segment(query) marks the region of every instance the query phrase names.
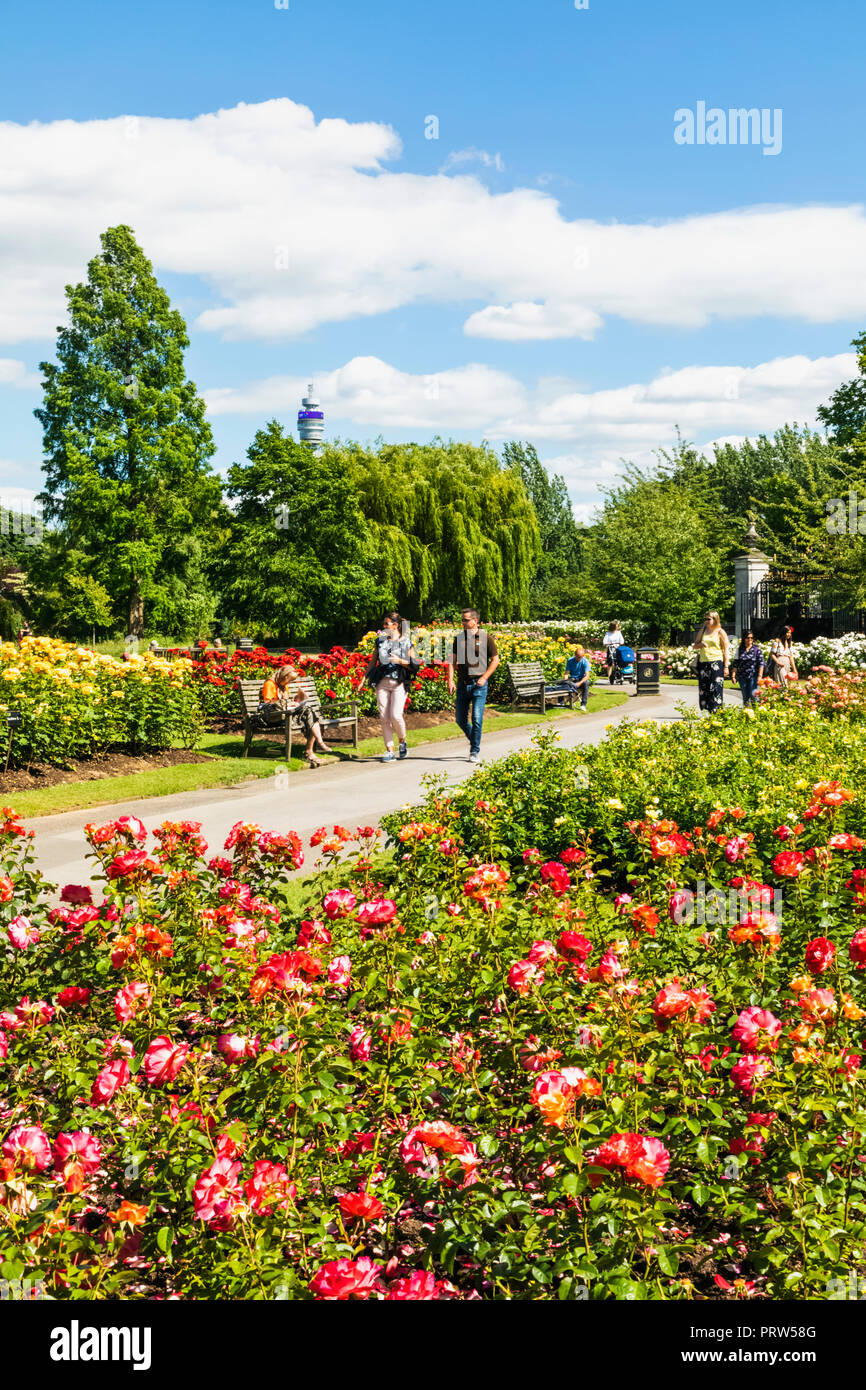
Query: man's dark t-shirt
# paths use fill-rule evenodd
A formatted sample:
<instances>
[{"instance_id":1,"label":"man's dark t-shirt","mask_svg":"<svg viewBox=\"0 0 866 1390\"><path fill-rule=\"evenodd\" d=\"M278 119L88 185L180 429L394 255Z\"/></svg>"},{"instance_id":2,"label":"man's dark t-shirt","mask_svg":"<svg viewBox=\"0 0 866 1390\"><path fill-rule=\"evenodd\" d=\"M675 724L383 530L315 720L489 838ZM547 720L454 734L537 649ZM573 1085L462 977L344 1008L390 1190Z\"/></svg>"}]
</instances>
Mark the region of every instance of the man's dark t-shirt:
<instances>
[{"instance_id":1,"label":"man's dark t-shirt","mask_svg":"<svg viewBox=\"0 0 866 1390\"><path fill-rule=\"evenodd\" d=\"M455 668L458 681L466 682L476 680L485 673L489 664L499 654L495 641L485 630L480 629L474 632L462 632L455 637L452 647L451 662Z\"/></svg>"}]
</instances>

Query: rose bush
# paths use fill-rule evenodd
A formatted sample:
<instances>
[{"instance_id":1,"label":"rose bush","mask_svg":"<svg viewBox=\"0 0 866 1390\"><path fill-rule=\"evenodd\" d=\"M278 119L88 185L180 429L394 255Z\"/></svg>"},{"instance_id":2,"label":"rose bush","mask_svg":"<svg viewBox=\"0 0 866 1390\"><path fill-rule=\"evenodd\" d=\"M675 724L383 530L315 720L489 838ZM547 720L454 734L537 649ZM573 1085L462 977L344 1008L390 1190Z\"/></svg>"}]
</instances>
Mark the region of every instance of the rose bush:
<instances>
[{"instance_id":1,"label":"rose bush","mask_svg":"<svg viewBox=\"0 0 866 1390\"><path fill-rule=\"evenodd\" d=\"M8 808L0 825L0 933L7 944L0 999L2 1277L42 1279L58 1297L372 1299L826 1298L829 1279L863 1271L866 1120L860 1069L866 1013L866 755L851 741L846 719L785 704L756 716L619 728L599 750L583 750L584 776L550 737L451 790L433 785L423 807L388 819L395 855L383 858L377 827L323 826L310 843L239 822L213 858L194 822L166 823L152 839L133 816L86 829L99 872L95 888L69 884L51 909L24 828ZM300 908L284 886L307 854L319 853Z\"/></svg>"},{"instance_id":2,"label":"rose bush","mask_svg":"<svg viewBox=\"0 0 866 1390\"><path fill-rule=\"evenodd\" d=\"M61 764L111 748L130 750L161 749L177 744L193 747L202 730L199 700L191 675L191 662L182 659L166 660L147 654L122 661L51 638L28 638L18 647L13 643L0 643L0 717L13 708L22 714L22 724L15 729L12 748L16 765L38 761Z\"/></svg>"},{"instance_id":3,"label":"rose bush","mask_svg":"<svg viewBox=\"0 0 866 1390\"><path fill-rule=\"evenodd\" d=\"M236 652L231 656L211 651L204 654L204 659L192 663L192 678L199 692L202 708L206 715L228 717L238 714L237 688L240 680L264 680L283 664L290 663L303 673L314 679L320 699L326 704L333 700L357 702L360 715L377 715L375 692L363 681L370 659L370 652L349 652L341 647L334 647L329 652L317 655L302 654L299 650L290 648L279 654L269 654L266 648L257 648L250 652ZM407 705L409 711L428 712L451 708L453 700L448 694L444 669L439 665L424 665L411 683Z\"/></svg>"},{"instance_id":4,"label":"rose bush","mask_svg":"<svg viewBox=\"0 0 866 1390\"><path fill-rule=\"evenodd\" d=\"M238 712L237 690L240 679L264 680L287 661L314 679L320 700L357 701L360 715L377 715L375 694L363 680L375 645L376 632L369 632L360 640L358 651L350 652L340 646L318 655L303 654L293 647L273 655L264 648L228 655L211 651L192 664L192 678L199 690L203 711L210 716L231 716ZM498 627L490 630L497 643L502 663L490 682L490 698L501 702L510 696L505 663L539 661L549 682L563 679L566 660L573 655L575 640L563 636L531 635ZM407 709L411 712L433 712L453 708L453 697L448 695L444 662L450 654L454 628L419 628L412 632L422 664L410 687ZM600 654L589 651L588 656L597 662Z\"/></svg>"}]
</instances>

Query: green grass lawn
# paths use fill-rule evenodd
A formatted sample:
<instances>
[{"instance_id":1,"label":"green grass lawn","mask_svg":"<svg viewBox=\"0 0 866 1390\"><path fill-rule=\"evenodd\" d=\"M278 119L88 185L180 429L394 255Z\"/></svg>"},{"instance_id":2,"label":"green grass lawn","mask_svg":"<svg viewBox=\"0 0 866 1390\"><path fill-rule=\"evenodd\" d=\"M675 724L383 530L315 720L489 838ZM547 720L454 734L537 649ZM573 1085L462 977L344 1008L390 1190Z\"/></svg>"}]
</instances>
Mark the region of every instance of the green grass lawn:
<instances>
[{"instance_id":1,"label":"green grass lawn","mask_svg":"<svg viewBox=\"0 0 866 1390\"><path fill-rule=\"evenodd\" d=\"M254 740L249 758L243 759L243 736L238 734L205 734L198 746L198 751L207 754L210 760L206 763L182 764L111 778L62 784L43 789L10 794L12 803L22 816L33 817L98 806L240 783L273 775L278 766L284 768L286 763L279 743ZM501 712L498 718L487 722L486 732L547 723L554 719L583 717L572 711L553 709L544 714ZM372 757L382 752L383 742L378 737L360 741L357 751L347 744L334 744L341 752L323 759L323 765L334 765L342 759ZM455 725L446 724L407 732L408 746L464 737ZM594 712L616 707L629 697L626 693L604 689L590 694L589 711ZM299 771L306 767L304 758L292 756L289 771Z\"/></svg>"}]
</instances>

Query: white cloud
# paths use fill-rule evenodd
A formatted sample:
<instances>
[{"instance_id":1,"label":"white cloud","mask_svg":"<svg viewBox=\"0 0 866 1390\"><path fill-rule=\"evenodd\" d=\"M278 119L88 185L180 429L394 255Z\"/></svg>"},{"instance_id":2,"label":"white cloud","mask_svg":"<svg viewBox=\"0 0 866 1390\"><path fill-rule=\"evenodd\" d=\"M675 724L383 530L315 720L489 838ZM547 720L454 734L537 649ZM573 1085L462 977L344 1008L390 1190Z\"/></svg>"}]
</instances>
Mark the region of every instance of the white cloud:
<instances>
[{"instance_id":1,"label":"white cloud","mask_svg":"<svg viewBox=\"0 0 866 1390\"><path fill-rule=\"evenodd\" d=\"M555 198L536 187L493 193L469 173L421 175L387 169L402 150L397 134L384 124L315 119L310 109L284 98L185 119L142 117L0 125L5 164L0 191L0 342L52 337L64 311L63 286L81 279L105 226L127 221L159 272L203 276L213 298L195 326L233 338L269 338L303 333L321 324L377 314L417 303L458 304L470 335L517 340L591 336L610 315L645 324L698 328L717 318L794 317L813 322L849 321L866 313L866 215L862 206L755 207L634 225L565 219ZM495 168L498 155L457 150L450 168L467 169L470 155Z\"/></svg>"},{"instance_id":2,"label":"white cloud","mask_svg":"<svg viewBox=\"0 0 866 1390\"><path fill-rule=\"evenodd\" d=\"M375 357L356 357L336 371L316 375L315 384L327 420L349 421L366 429L416 430L422 435L470 432L496 443L512 438L535 440L542 454L544 441L570 443L574 450L544 458L547 467L564 475L579 518L587 521L600 500L600 490L621 475L623 458L644 466L654 463L657 448L671 449L676 442L676 428L710 455L713 441L738 443L790 423L816 425L816 406L827 400L834 389L857 373L854 353L814 359L796 355L753 366L695 366L660 372L652 381L603 390L576 390L560 378L540 379L533 391L510 374L476 363L424 377L401 371ZM240 388L225 388L204 392L211 414L278 414L291 425L308 378L275 377Z\"/></svg>"},{"instance_id":3,"label":"white cloud","mask_svg":"<svg viewBox=\"0 0 866 1390\"><path fill-rule=\"evenodd\" d=\"M35 503L36 489L18 486L6 486L0 482L0 509L16 513L21 513L27 516L41 515L41 504ZM4 466L0 461L0 473Z\"/></svg>"},{"instance_id":4,"label":"white cloud","mask_svg":"<svg viewBox=\"0 0 866 1390\"><path fill-rule=\"evenodd\" d=\"M22 462L5 459L0 459L0 492L4 496L16 496L26 494L28 499L34 495L38 488L34 489L28 485L34 478L40 478L41 463L37 461Z\"/></svg>"},{"instance_id":5,"label":"white cloud","mask_svg":"<svg viewBox=\"0 0 866 1390\"><path fill-rule=\"evenodd\" d=\"M40 377L37 373L29 372L24 362L10 358L0 358L0 387L9 387L17 389L36 389L40 384Z\"/></svg>"},{"instance_id":6,"label":"white cloud","mask_svg":"<svg viewBox=\"0 0 866 1390\"><path fill-rule=\"evenodd\" d=\"M315 376L315 388L326 414L364 426L434 432L458 429L483 433L490 421L517 405L527 406L527 394L522 384L512 375L477 363L428 375L415 375L400 370L375 357L356 357L339 369ZM214 389L204 393L210 414L281 414L292 419L307 386L307 377L276 376L241 388Z\"/></svg>"},{"instance_id":7,"label":"white cloud","mask_svg":"<svg viewBox=\"0 0 866 1390\"><path fill-rule=\"evenodd\" d=\"M577 304L559 304L520 302L507 306L490 306L471 315L464 325L464 332L469 336L510 341L579 337L586 340L591 340L602 325L602 319L596 313Z\"/></svg>"},{"instance_id":8,"label":"white cloud","mask_svg":"<svg viewBox=\"0 0 866 1390\"><path fill-rule=\"evenodd\" d=\"M635 383L613 389L564 393L547 403L539 413L511 414L491 429L491 439L519 435L540 438L574 438L617 441L630 449L655 447L678 424L686 436L694 438L733 433L756 433L774 429L786 422L814 422L816 409L839 384L857 373L856 355L846 353L812 360L804 356L783 357L753 367L729 366L691 366L675 371L665 370L649 383Z\"/></svg>"}]
</instances>

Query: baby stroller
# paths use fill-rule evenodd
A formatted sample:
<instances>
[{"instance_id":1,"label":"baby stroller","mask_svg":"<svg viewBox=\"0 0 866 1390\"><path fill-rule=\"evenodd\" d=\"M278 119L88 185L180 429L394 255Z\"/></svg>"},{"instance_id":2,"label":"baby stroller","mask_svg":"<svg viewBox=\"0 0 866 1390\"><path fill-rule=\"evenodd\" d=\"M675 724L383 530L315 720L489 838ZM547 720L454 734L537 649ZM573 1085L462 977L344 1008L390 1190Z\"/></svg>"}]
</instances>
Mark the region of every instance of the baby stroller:
<instances>
[{"instance_id":1,"label":"baby stroller","mask_svg":"<svg viewBox=\"0 0 866 1390\"><path fill-rule=\"evenodd\" d=\"M636 655L634 649L627 645L621 644L612 649L613 654L610 665L609 676L609 684L614 685L621 685L625 682L635 682L636 678L635 667Z\"/></svg>"}]
</instances>

